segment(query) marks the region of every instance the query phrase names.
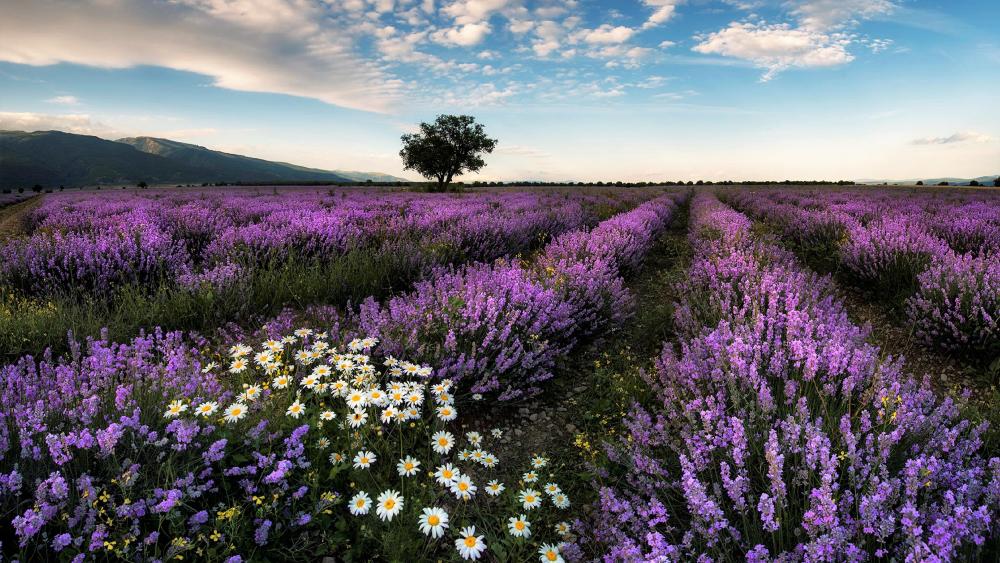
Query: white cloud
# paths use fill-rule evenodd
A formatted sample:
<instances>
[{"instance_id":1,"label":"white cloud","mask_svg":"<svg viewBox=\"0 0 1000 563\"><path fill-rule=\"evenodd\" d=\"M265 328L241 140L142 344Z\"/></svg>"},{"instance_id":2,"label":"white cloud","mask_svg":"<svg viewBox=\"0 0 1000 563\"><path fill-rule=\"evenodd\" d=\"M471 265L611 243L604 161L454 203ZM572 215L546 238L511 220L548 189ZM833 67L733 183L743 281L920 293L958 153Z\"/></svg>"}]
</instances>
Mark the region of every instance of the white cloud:
<instances>
[{"instance_id":1,"label":"white cloud","mask_svg":"<svg viewBox=\"0 0 1000 563\"><path fill-rule=\"evenodd\" d=\"M676 7L684 0L643 0L643 3L648 7L653 9L653 13L643 25L643 29L647 29L658 26L666 22L672 18L676 12Z\"/></svg>"},{"instance_id":2,"label":"white cloud","mask_svg":"<svg viewBox=\"0 0 1000 563\"><path fill-rule=\"evenodd\" d=\"M967 131L963 132L958 132L946 137L927 137L913 140L910 144L917 145L943 145L963 143L988 143L994 141L994 138L988 135L972 131Z\"/></svg>"},{"instance_id":3,"label":"white cloud","mask_svg":"<svg viewBox=\"0 0 1000 563\"><path fill-rule=\"evenodd\" d=\"M478 23L469 23L446 29L436 31L431 36L436 42L447 45L466 46L470 46L478 44L488 35L491 29L489 24L485 22Z\"/></svg>"},{"instance_id":4,"label":"white cloud","mask_svg":"<svg viewBox=\"0 0 1000 563\"><path fill-rule=\"evenodd\" d=\"M891 13L897 7L892 0L793 0L788 3L791 8L791 14L797 18L803 28L820 31L836 29L855 24L860 20Z\"/></svg>"},{"instance_id":5,"label":"white cloud","mask_svg":"<svg viewBox=\"0 0 1000 563\"><path fill-rule=\"evenodd\" d=\"M510 4L510 0L455 0L448 5L441 8L441 12L451 17L458 25L479 23L487 20L491 14L504 8Z\"/></svg>"},{"instance_id":6,"label":"white cloud","mask_svg":"<svg viewBox=\"0 0 1000 563\"><path fill-rule=\"evenodd\" d=\"M80 100L76 97L71 95L61 95L50 98L45 101L48 103L62 105L68 105L72 106L80 104Z\"/></svg>"},{"instance_id":7,"label":"white cloud","mask_svg":"<svg viewBox=\"0 0 1000 563\"><path fill-rule=\"evenodd\" d=\"M774 25L733 22L729 27L700 38L701 42L692 49L701 54L715 54L750 61L759 67L767 70L761 81L770 80L777 73L788 68L832 67L845 64L855 59L846 49L849 40L838 34L827 34L800 28L793 28L785 24Z\"/></svg>"},{"instance_id":8,"label":"white cloud","mask_svg":"<svg viewBox=\"0 0 1000 563\"><path fill-rule=\"evenodd\" d=\"M215 86L236 90L279 93L307 97L346 107L372 111L385 111L396 96L395 84L379 67L354 53L351 36L334 28L322 5L306 0L180 0L173 2L139 3L126 0L92 0L69 3L52 0L34 0L6 5L0 23L0 60L19 64L40 65L71 63L107 68L125 68L141 65L153 65L212 76Z\"/></svg>"},{"instance_id":9,"label":"white cloud","mask_svg":"<svg viewBox=\"0 0 1000 563\"><path fill-rule=\"evenodd\" d=\"M79 134L102 136L108 138L119 136L121 132L108 125L92 119L90 115L84 114L48 114L25 112L0 112L0 130L35 131L41 131L56 130Z\"/></svg>"},{"instance_id":10,"label":"white cloud","mask_svg":"<svg viewBox=\"0 0 1000 563\"><path fill-rule=\"evenodd\" d=\"M514 19L509 21L508 28L513 34L522 34L532 30L535 26L535 22L528 20L520 20Z\"/></svg>"},{"instance_id":11,"label":"white cloud","mask_svg":"<svg viewBox=\"0 0 1000 563\"><path fill-rule=\"evenodd\" d=\"M493 154L496 154L526 158L544 159L551 158L553 154L533 147L520 145L499 145Z\"/></svg>"},{"instance_id":12,"label":"white cloud","mask_svg":"<svg viewBox=\"0 0 1000 563\"><path fill-rule=\"evenodd\" d=\"M545 57L561 47L566 32L563 26L556 22L551 20L545 20L536 24L534 31L535 37L532 41L532 49L535 54L540 57Z\"/></svg>"},{"instance_id":13,"label":"white cloud","mask_svg":"<svg viewBox=\"0 0 1000 563\"><path fill-rule=\"evenodd\" d=\"M635 30L624 26L612 26L608 24L604 24L595 29L583 31L581 36L584 41L591 44L615 44L625 42L635 34Z\"/></svg>"}]
</instances>

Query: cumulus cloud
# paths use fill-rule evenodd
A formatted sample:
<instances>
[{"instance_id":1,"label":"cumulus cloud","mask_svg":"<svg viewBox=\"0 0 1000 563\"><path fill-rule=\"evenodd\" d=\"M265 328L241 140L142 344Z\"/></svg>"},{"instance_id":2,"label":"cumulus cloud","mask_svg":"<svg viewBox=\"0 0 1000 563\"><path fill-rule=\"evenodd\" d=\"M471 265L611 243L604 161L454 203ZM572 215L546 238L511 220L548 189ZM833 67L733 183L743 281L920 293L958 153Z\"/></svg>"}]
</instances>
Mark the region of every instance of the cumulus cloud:
<instances>
[{"instance_id":1,"label":"cumulus cloud","mask_svg":"<svg viewBox=\"0 0 1000 563\"><path fill-rule=\"evenodd\" d=\"M770 24L760 21L733 22L726 28L711 34L695 37L701 42L692 49L702 54L714 54L748 61L766 70L761 81L767 81L783 70L790 68L832 67L850 63L854 58L847 48L853 43L863 44L876 53L884 50L892 44L891 40L866 38L859 39L849 31L863 20L890 13L897 8L894 0L786 0L783 5L787 11L787 16L796 23ZM736 0L726 2L750 10L758 3L744 3Z\"/></svg>"},{"instance_id":2,"label":"cumulus cloud","mask_svg":"<svg viewBox=\"0 0 1000 563\"><path fill-rule=\"evenodd\" d=\"M589 30L582 32L582 39L586 42L592 44L615 44L625 42L635 34L635 30L624 26L612 26L609 24L604 24L595 29Z\"/></svg>"},{"instance_id":3,"label":"cumulus cloud","mask_svg":"<svg viewBox=\"0 0 1000 563\"><path fill-rule=\"evenodd\" d=\"M456 0L441 8L441 12L449 16L454 19L455 23L460 25L480 23L488 19L490 15L504 8L510 4L510 0Z\"/></svg>"},{"instance_id":4,"label":"cumulus cloud","mask_svg":"<svg viewBox=\"0 0 1000 563\"><path fill-rule=\"evenodd\" d=\"M769 80L782 70L792 67L806 68L815 67L831 67L845 64L855 59L847 50L848 40L839 34L826 34L801 28L793 28L786 24L745 23L733 22L729 27L700 38L701 42L692 49L703 54L715 54L750 61L759 67L766 69L761 81Z\"/></svg>"},{"instance_id":5,"label":"cumulus cloud","mask_svg":"<svg viewBox=\"0 0 1000 563\"><path fill-rule=\"evenodd\" d=\"M946 137L928 137L916 139L910 142L914 145L945 145L963 143L986 143L991 142L995 139L988 135L972 131L967 131L963 132L958 132Z\"/></svg>"},{"instance_id":6,"label":"cumulus cloud","mask_svg":"<svg viewBox=\"0 0 1000 563\"><path fill-rule=\"evenodd\" d=\"M313 98L336 105L370 111L385 111L396 96L395 83L376 65L355 54L351 37L333 26L323 4L305 0L176 0L172 2L141 3L128 0L34 0L6 5L0 24L0 61L31 65L71 63L107 68L125 68L141 65L154 65L211 76L216 86L235 90L278 93Z\"/></svg>"},{"instance_id":7,"label":"cumulus cloud","mask_svg":"<svg viewBox=\"0 0 1000 563\"><path fill-rule=\"evenodd\" d=\"M439 43L448 45L465 46L470 46L478 44L488 35L491 29L489 24L485 22L471 23L436 31L432 34L432 38Z\"/></svg>"}]
</instances>

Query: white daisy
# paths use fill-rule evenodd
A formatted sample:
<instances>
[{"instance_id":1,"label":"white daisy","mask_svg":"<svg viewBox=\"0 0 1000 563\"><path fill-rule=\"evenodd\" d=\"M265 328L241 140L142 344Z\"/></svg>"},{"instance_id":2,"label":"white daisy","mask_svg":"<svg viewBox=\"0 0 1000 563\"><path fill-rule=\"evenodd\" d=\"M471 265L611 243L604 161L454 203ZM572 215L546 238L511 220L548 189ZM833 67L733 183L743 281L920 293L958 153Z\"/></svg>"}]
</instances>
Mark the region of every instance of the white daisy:
<instances>
[{"instance_id":1,"label":"white daisy","mask_svg":"<svg viewBox=\"0 0 1000 563\"><path fill-rule=\"evenodd\" d=\"M538 479L538 475L535 471L530 471L522 474L522 480L526 483L535 483Z\"/></svg>"},{"instance_id":2,"label":"white daisy","mask_svg":"<svg viewBox=\"0 0 1000 563\"><path fill-rule=\"evenodd\" d=\"M287 388L290 383L290 378L285 375L277 375L272 381L272 387L279 389L283 389Z\"/></svg>"},{"instance_id":3,"label":"white daisy","mask_svg":"<svg viewBox=\"0 0 1000 563\"><path fill-rule=\"evenodd\" d=\"M568 496L561 492L556 494L551 497L553 504L556 508L563 509L569 508L571 504Z\"/></svg>"},{"instance_id":4,"label":"white daisy","mask_svg":"<svg viewBox=\"0 0 1000 563\"><path fill-rule=\"evenodd\" d=\"M439 538L443 536L444 532L449 526L449 518L447 513L441 508L433 507L431 508L424 508L419 518L419 528L421 532L433 538Z\"/></svg>"},{"instance_id":5,"label":"white daisy","mask_svg":"<svg viewBox=\"0 0 1000 563\"><path fill-rule=\"evenodd\" d=\"M498 496L505 490L505 486L497 480L492 480L487 483L486 487L486 491L488 495L493 496Z\"/></svg>"},{"instance_id":6,"label":"white daisy","mask_svg":"<svg viewBox=\"0 0 1000 563\"><path fill-rule=\"evenodd\" d=\"M551 496L560 493L561 491L560 487L555 483L550 482L545 485L544 488L545 493Z\"/></svg>"},{"instance_id":7,"label":"white daisy","mask_svg":"<svg viewBox=\"0 0 1000 563\"><path fill-rule=\"evenodd\" d=\"M456 548L463 559L470 560L477 560L486 549L486 545L483 540L484 536L476 536L476 530L475 526L469 526L461 530L459 539L455 540Z\"/></svg>"},{"instance_id":8,"label":"white daisy","mask_svg":"<svg viewBox=\"0 0 1000 563\"><path fill-rule=\"evenodd\" d=\"M355 409L364 407L367 403L367 394L362 391L355 389L351 389L347 394L345 398L348 406Z\"/></svg>"},{"instance_id":9,"label":"white daisy","mask_svg":"<svg viewBox=\"0 0 1000 563\"><path fill-rule=\"evenodd\" d=\"M458 498L462 500L468 500L475 495L477 488L469 476L465 475L461 475L451 483L450 488L452 492Z\"/></svg>"},{"instance_id":10,"label":"white daisy","mask_svg":"<svg viewBox=\"0 0 1000 563\"><path fill-rule=\"evenodd\" d=\"M217 402L205 402L198 406L196 410L197 414L204 417L208 417L212 415L217 411L219 407Z\"/></svg>"},{"instance_id":11,"label":"white daisy","mask_svg":"<svg viewBox=\"0 0 1000 563\"><path fill-rule=\"evenodd\" d=\"M542 544L538 551L541 563L563 563L564 561L559 550L559 546L551 544Z\"/></svg>"},{"instance_id":12,"label":"white daisy","mask_svg":"<svg viewBox=\"0 0 1000 563\"><path fill-rule=\"evenodd\" d=\"M245 417L248 411L248 407L242 403L238 402L232 404L226 408L224 419L225 421L233 423L238 421Z\"/></svg>"},{"instance_id":13,"label":"white daisy","mask_svg":"<svg viewBox=\"0 0 1000 563\"><path fill-rule=\"evenodd\" d=\"M350 502L350 511L352 515L363 515L368 514L371 504L371 498L366 493L362 491L353 496Z\"/></svg>"},{"instance_id":14,"label":"white daisy","mask_svg":"<svg viewBox=\"0 0 1000 563\"><path fill-rule=\"evenodd\" d=\"M364 450L358 453L357 453L353 460L353 465L355 469L367 469L375 462L377 458L375 454L369 451L364 451Z\"/></svg>"},{"instance_id":15,"label":"white daisy","mask_svg":"<svg viewBox=\"0 0 1000 563\"><path fill-rule=\"evenodd\" d=\"M358 428L366 423L368 416L367 411L362 411L356 410L351 413L348 419L348 423L350 427L354 428Z\"/></svg>"},{"instance_id":16,"label":"white daisy","mask_svg":"<svg viewBox=\"0 0 1000 563\"><path fill-rule=\"evenodd\" d=\"M387 424L396 420L399 414L399 411L391 406L384 409L380 415L380 419L383 423Z\"/></svg>"},{"instance_id":17,"label":"white daisy","mask_svg":"<svg viewBox=\"0 0 1000 563\"><path fill-rule=\"evenodd\" d=\"M526 489L519 492L518 498L524 509L529 510L540 507L542 498L538 492L533 489Z\"/></svg>"},{"instance_id":18,"label":"white daisy","mask_svg":"<svg viewBox=\"0 0 1000 563\"><path fill-rule=\"evenodd\" d=\"M296 419L300 417L305 411L305 407L300 401L296 400L287 408L286 414L291 417Z\"/></svg>"},{"instance_id":19,"label":"white daisy","mask_svg":"<svg viewBox=\"0 0 1000 563\"><path fill-rule=\"evenodd\" d=\"M260 386L256 385L251 386L247 387L241 397L249 401L253 401L257 399L261 392Z\"/></svg>"},{"instance_id":20,"label":"white daisy","mask_svg":"<svg viewBox=\"0 0 1000 563\"><path fill-rule=\"evenodd\" d=\"M460 471L451 464L446 464L438 467L434 475L436 477L437 483L443 486L450 487L453 482L460 476Z\"/></svg>"},{"instance_id":21,"label":"white daisy","mask_svg":"<svg viewBox=\"0 0 1000 563\"><path fill-rule=\"evenodd\" d=\"M508 529L510 534L515 537L524 538L528 538L531 536L530 523L527 519L526 515L522 514L516 517L512 517L508 519Z\"/></svg>"},{"instance_id":22,"label":"white daisy","mask_svg":"<svg viewBox=\"0 0 1000 563\"><path fill-rule=\"evenodd\" d=\"M397 465L397 470L400 476L410 477L415 476L420 465L420 462L411 456L407 456L406 458L400 460Z\"/></svg>"},{"instance_id":23,"label":"white daisy","mask_svg":"<svg viewBox=\"0 0 1000 563\"><path fill-rule=\"evenodd\" d=\"M482 442L483 438L479 432L474 431L466 433L466 437L469 443L475 446L479 446Z\"/></svg>"},{"instance_id":24,"label":"white daisy","mask_svg":"<svg viewBox=\"0 0 1000 563\"><path fill-rule=\"evenodd\" d=\"M445 431L437 431L432 437L432 449L437 453L442 454L446 454L453 448L455 440L452 433Z\"/></svg>"},{"instance_id":25,"label":"white daisy","mask_svg":"<svg viewBox=\"0 0 1000 563\"><path fill-rule=\"evenodd\" d=\"M164 414L164 418L171 418L178 417L180 414L188 409L188 406L179 400L175 400L168 405L167 410Z\"/></svg>"},{"instance_id":26,"label":"white daisy","mask_svg":"<svg viewBox=\"0 0 1000 563\"><path fill-rule=\"evenodd\" d=\"M555 533L559 535L564 536L570 533L571 530L571 526L568 522L562 521L555 524L554 529Z\"/></svg>"},{"instance_id":27,"label":"white daisy","mask_svg":"<svg viewBox=\"0 0 1000 563\"><path fill-rule=\"evenodd\" d=\"M336 419L336 413L332 411L327 410L320 413L320 419L323 421L328 421Z\"/></svg>"},{"instance_id":28,"label":"white daisy","mask_svg":"<svg viewBox=\"0 0 1000 563\"><path fill-rule=\"evenodd\" d=\"M376 512L380 519L386 521L390 521L403 509L404 503L404 499L397 491L391 490L386 490L378 496L378 506Z\"/></svg>"},{"instance_id":29,"label":"white daisy","mask_svg":"<svg viewBox=\"0 0 1000 563\"><path fill-rule=\"evenodd\" d=\"M335 452L330 454L329 458L329 462L334 465L337 465L344 462L346 458L344 454L339 452Z\"/></svg>"},{"instance_id":30,"label":"white daisy","mask_svg":"<svg viewBox=\"0 0 1000 563\"><path fill-rule=\"evenodd\" d=\"M246 370L247 364L245 359L241 358L237 358L230 364L229 371L236 374L241 373Z\"/></svg>"},{"instance_id":31,"label":"white daisy","mask_svg":"<svg viewBox=\"0 0 1000 563\"><path fill-rule=\"evenodd\" d=\"M534 456L532 460L532 464L533 468L538 469L544 468L548 463L548 459L542 456Z\"/></svg>"}]
</instances>

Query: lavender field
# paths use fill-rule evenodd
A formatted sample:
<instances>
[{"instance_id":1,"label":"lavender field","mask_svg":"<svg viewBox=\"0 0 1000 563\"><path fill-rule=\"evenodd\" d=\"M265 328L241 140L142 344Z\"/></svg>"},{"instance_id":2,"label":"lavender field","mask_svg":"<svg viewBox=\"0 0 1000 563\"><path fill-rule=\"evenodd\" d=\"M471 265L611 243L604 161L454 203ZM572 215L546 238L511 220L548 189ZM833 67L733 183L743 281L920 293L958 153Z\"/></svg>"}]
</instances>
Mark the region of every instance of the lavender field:
<instances>
[{"instance_id":1,"label":"lavender field","mask_svg":"<svg viewBox=\"0 0 1000 563\"><path fill-rule=\"evenodd\" d=\"M11 561L666 561L996 561L1000 544L1000 191L952 189L689 187L485 188L438 194L384 188L211 188L71 192L40 195L0 237L0 553Z\"/></svg>"}]
</instances>

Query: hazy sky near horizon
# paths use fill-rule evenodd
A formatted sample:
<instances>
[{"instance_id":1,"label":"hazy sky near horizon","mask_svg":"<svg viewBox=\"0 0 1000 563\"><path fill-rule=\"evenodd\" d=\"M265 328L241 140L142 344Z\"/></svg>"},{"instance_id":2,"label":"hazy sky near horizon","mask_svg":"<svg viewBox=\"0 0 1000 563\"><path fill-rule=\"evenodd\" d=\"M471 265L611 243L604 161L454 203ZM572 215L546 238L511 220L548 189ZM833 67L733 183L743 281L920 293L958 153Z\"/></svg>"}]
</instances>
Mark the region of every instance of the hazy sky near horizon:
<instances>
[{"instance_id":1,"label":"hazy sky near horizon","mask_svg":"<svg viewBox=\"0 0 1000 563\"><path fill-rule=\"evenodd\" d=\"M995 0L327 0L0 0L0 129L56 129L111 138L139 135L161 136L232 152L323 168L379 171L416 178L401 168L398 136L439 113L473 113L501 143L482 174L467 179L635 180L908 178L1000 174L1000 3Z\"/></svg>"}]
</instances>

